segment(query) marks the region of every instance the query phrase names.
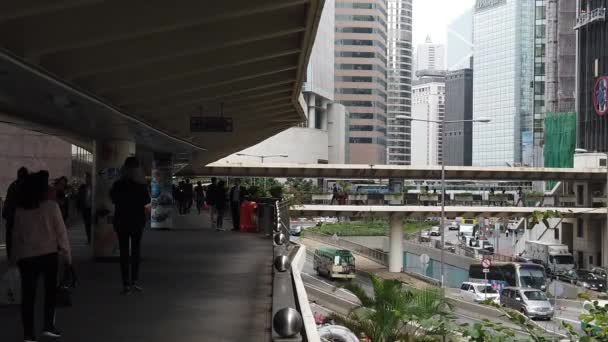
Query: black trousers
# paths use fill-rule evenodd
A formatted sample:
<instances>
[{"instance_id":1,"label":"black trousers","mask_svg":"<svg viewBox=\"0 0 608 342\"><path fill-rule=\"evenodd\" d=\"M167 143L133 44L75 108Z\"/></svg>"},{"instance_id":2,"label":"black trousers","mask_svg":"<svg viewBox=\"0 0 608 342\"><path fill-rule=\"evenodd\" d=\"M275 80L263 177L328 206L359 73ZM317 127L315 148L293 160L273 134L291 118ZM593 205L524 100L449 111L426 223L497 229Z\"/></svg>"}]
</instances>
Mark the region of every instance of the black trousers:
<instances>
[{"instance_id":1,"label":"black trousers","mask_svg":"<svg viewBox=\"0 0 608 342\"><path fill-rule=\"evenodd\" d=\"M223 224L225 208L223 207L218 207L220 206L216 207L217 216L216 221L216 227L219 228L223 228Z\"/></svg>"},{"instance_id":2,"label":"black trousers","mask_svg":"<svg viewBox=\"0 0 608 342\"><path fill-rule=\"evenodd\" d=\"M238 202L232 202L230 208L231 206L231 210L233 225L233 230L239 230L240 228L240 203Z\"/></svg>"},{"instance_id":3,"label":"black trousers","mask_svg":"<svg viewBox=\"0 0 608 342\"><path fill-rule=\"evenodd\" d=\"M143 233L143 226L142 228L128 229L118 229L117 232L119 241L121 274L124 287L129 286L138 281L139 279L140 253L141 240Z\"/></svg>"},{"instance_id":4,"label":"black trousers","mask_svg":"<svg viewBox=\"0 0 608 342\"><path fill-rule=\"evenodd\" d=\"M58 253L50 254L22 259L18 261L18 265L21 276L22 301L21 305L24 334L25 338L35 337L34 330L34 313L37 285L39 276L42 275L44 280L45 297L44 306L44 329L53 329L55 322L56 292L58 265Z\"/></svg>"},{"instance_id":5,"label":"black trousers","mask_svg":"<svg viewBox=\"0 0 608 342\"><path fill-rule=\"evenodd\" d=\"M7 221L6 226L6 231L5 236L6 242L5 240L6 248L7 260L11 260L12 244L13 244L12 237L13 225L11 224L9 225Z\"/></svg>"},{"instance_id":6,"label":"black trousers","mask_svg":"<svg viewBox=\"0 0 608 342\"><path fill-rule=\"evenodd\" d=\"M91 231L92 221L91 212L91 208L84 208L82 212L82 216L85 227L85 231L87 236L87 243L90 244L91 242Z\"/></svg>"}]
</instances>

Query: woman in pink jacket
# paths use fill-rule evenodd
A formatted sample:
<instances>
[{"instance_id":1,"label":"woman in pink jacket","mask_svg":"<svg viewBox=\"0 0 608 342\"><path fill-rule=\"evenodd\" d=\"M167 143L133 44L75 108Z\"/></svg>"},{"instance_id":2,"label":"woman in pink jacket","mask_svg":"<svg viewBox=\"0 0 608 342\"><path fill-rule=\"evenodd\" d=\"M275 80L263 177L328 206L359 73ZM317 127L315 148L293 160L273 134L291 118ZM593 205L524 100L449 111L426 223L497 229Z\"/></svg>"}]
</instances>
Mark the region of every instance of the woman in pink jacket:
<instances>
[{"instance_id":1,"label":"woman in pink jacket","mask_svg":"<svg viewBox=\"0 0 608 342\"><path fill-rule=\"evenodd\" d=\"M34 311L37 283L38 278L42 275L45 288L44 323L43 336L57 338L61 336L55 326L56 290L59 252L65 257L68 263L71 263L71 254L67 232L60 209L57 203L47 199L48 188L48 173L38 172L28 176L24 184L16 209L13 239L14 247L13 258L17 263L20 271L22 284L22 302L21 306L24 335L24 341L29 342L36 341L36 336L34 330Z\"/></svg>"}]
</instances>

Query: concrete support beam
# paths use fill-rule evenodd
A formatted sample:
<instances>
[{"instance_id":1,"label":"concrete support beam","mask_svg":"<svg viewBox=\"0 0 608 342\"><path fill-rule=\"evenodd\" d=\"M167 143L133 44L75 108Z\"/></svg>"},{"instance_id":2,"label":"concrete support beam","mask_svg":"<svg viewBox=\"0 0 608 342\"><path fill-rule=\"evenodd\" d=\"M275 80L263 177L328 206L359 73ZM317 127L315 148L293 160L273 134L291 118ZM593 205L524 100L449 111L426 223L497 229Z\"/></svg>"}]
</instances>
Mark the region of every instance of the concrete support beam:
<instances>
[{"instance_id":1,"label":"concrete support beam","mask_svg":"<svg viewBox=\"0 0 608 342\"><path fill-rule=\"evenodd\" d=\"M389 272L398 273L403 271L403 219L401 214L397 213L391 213L389 217L390 232L389 237Z\"/></svg>"},{"instance_id":2,"label":"concrete support beam","mask_svg":"<svg viewBox=\"0 0 608 342\"><path fill-rule=\"evenodd\" d=\"M246 43L277 38L304 31L306 27L304 23L294 22L293 18L301 11L298 7L294 9L277 12L276 15L267 17L256 15L221 22L219 28L217 23L211 23L187 29L159 33L147 36L86 48L45 55L41 59L42 65L63 77L70 79L78 78L88 75L125 69L148 63L173 59L179 57L206 52ZM239 27L250 27L245 35ZM215 33L209 36L208 32Z\"/></svg>"},{"instance_id":3,"label":"concrete support beam","mask_svg":"<svg viewBox=\"0 0 608 342\"><path fill-rule=\"evenodd\" d=\"M23 28L23 39L27 42L29 54L42 55L106 44L113 42L127 40L159 33L175 31L207 24L212 24L227 20L237 20L304 4L309 1L303 0L290 0L280 1L264 0L252 2L228 1L217 1L181 0L179 5L172 6L167 4L166 6L152 5L147 0L132 0L119 3L121 6L113 6L103 2L89 6L82 6L48 15L25 18Z\"/></svg>"},{"instance_id":4,"label":"concrete support beam","mask_svg":"<svg viewBox=\"0 0 608 342\"><path fill-rule=\"evenodd\" d=\"M221 70L192 75L182 78L174 78L142 85L138 85L133 88L112 89L109 93L100 93L105 98L112 98L116 104L125 104L144 103L164 97L168 97L195 92L199 92L224 85L235 84L244 81L249 81L276 74L282 74L287 71L291 71L297 68L297 61L294 54L293 56L283 56L279 58L243 65L227 70Z\"/></svg>"},{"instance_id":5,"label":"concrete support beam","mask_svg":"<svg viewBox=\"0 0 608 342\"><path fill-rule=\"evenodd\" d=\"M87 88L98 89L100 93L111 91L112 89L134 87L140 85L145 85L160 81L182 78L192 75L213 71L220 71L239 66L299 53L301 49L297 39L298 33L270 40L251 42L210 51L177 57L173 59L154 62L134 66L128 69L85 76L73 79L73 82ZM248 51L247 55L242 53Z\"/></svg>"},{"instance_id":6,"label":"concrete support beam","mask_svg":"<svg viewBox=\"0 0 608 342\"><path fill-rule=\"evenodd\" d=\"M289 90L295 81L292 73L287 71L280 73L266 76L253 80L242 81L237 84L222 85L214 88L171 96L153 100L146 103L141 103L123 106L135 113L154 112L158 112L180 106L186 107L190 106L190 111L194 110L202 103L206 101L217 100L218 103L235 95L265 94L266 92L278 90L285 91Z\"/></svg>"},{"instance_id":7,"label":"concrete support beam","mask_svg":"<svg viewBox=\"0 0 608 342\"><path fill-rule=\"evenodd\" d=\"M31 17L47 13L51 13L76 7L89 5L102 2L105 0L56 0L52 1L42 0L20 0L18 1L6 1L0 2L0 22L10 20L18 19L26 17Z\"/></svg>"}]
</instances>

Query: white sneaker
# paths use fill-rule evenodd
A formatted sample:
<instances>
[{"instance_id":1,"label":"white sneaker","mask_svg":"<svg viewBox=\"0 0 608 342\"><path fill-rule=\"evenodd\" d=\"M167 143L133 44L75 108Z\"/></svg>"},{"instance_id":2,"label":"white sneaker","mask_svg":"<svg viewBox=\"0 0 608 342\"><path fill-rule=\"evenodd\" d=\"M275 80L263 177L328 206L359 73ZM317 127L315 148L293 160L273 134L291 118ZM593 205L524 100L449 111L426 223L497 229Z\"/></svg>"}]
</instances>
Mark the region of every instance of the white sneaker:
<instances>
[{"instance_id":1,"label":"white sneaker","mask_svg":"<svg viewBox=\"0 0 608 342\"><path fill-rule=\"evenodd\" d=\"M55 338L59 338L61 337L61 333L55 329L50 329L42 332L42 335L46 337Z\"/></svg>"}]
</instances>

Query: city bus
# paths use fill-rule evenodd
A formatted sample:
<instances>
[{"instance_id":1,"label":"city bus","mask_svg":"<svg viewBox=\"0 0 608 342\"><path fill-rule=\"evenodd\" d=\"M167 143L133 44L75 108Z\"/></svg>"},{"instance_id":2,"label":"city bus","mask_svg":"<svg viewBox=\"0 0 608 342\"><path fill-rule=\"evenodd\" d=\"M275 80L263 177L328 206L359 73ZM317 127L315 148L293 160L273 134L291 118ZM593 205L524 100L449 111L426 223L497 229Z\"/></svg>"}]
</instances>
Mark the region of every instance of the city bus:
<instances>
[{"instance_id":1,"label":"city bus","mask_svg":"<svg viewBox=\"0 0 608 342\"><path fill-rule=\"evenodd\" d=\"M349 250L343 250L326 247L315 249L314 258L314 262L313 266L318 275L324 275L332 279L338 278L347 279L351 279L355 277L355 258Z\"/></svg>"},{"instance_id":2,"label":"city bus","mask_svg":"<svg viewBox=\"0 0 608 342\"><path fill-rule=\"evenodd\" d=\"M487 281L499 292L505 287L535 288L544 291L546 288L546 279L544 266L531 263L503 262L494 262L489 269L489 273L483 274L483 268L480 263L476 264L471 264L469 268L469 280L472 282L485 282L485 275L487 274Z\"/></svg>"}]
</instances>

